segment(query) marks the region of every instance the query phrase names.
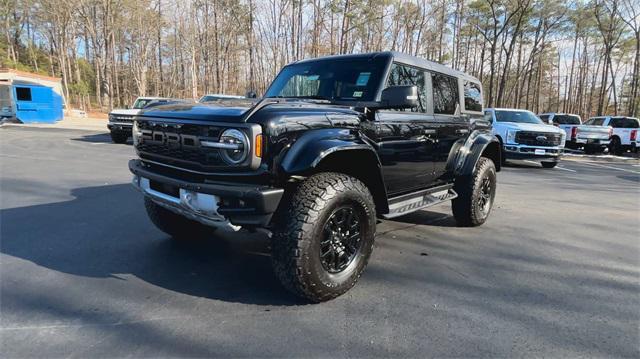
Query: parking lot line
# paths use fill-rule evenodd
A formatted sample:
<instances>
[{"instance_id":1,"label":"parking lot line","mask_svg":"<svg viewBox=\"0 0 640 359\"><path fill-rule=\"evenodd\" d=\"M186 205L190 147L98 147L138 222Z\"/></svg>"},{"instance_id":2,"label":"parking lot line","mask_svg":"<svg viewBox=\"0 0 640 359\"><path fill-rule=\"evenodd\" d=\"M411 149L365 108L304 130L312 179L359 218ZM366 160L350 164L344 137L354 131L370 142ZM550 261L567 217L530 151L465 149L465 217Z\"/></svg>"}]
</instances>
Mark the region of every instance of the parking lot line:
<instances>
[{"instance_id":1,"label":"parking lot line","mask_svg":"<svg viewBox=\"0 0 640 359\"><path fill-rule=\"evenodd\" d=\"M581 161L583 162L578 162L581 164L598 167L627 172L635 174L640 174L640 172L632 170L619 168L618 167L608 166L606 165L598 164L591 162Z\"/></svg>"},{"instance_id":2,"label":"parking lot line","mask_svg":"<svg viewBox=\"0 0 640 359\"><path fill-rule=\"evenodd\" d=\"M556 166L555 169L567 171L576 173L578 171L571 169L559 166Z\"/></svg>"}]
</instances>

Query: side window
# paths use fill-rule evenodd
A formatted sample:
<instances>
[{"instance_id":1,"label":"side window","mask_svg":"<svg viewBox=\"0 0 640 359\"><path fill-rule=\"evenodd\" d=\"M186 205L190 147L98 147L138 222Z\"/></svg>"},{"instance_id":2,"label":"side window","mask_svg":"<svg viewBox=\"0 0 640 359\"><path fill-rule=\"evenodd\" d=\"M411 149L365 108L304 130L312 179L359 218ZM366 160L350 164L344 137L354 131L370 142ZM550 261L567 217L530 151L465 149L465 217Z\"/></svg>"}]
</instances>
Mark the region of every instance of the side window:
<instances>
[{"instance_id":1,"label":"side window","mask_svg":"<svg viewBox=\"0 0 640 359\"><path fill-rule=\"evenodd\" d=\"M613 127L614 128L619 128L624 127L624 119L622 118L612 118L610 121L609 125Z\"/></svg>"},{"instance_id":2,"label":"side window","mask_svg":"<svg viewBox=\"0 0 640 359\"><path fill-rule=\"evenodd\" d=\"M18 101L32 101L31 88L25 87L17 87L15 88L16 92L16 96Z\"/></svg>"},{"instance_id":3,"label":"side window","mask_svg":"<svg viewBox=\"0 0 640 359\"><path fill-rule=\"evenodd\" d=\"M637 119L631 118L625 118L624 128L639 128L639 122Z\"/></svg>"},{"instance_id":4,"label":"side window","mask_svg":"<svg viewBox=\"0 0 640 359\"><path fill-rule=\"evenodd\" d=\"M457 80L452 77L436 73L435 72L432 76L434 114L455 114L456 108L458 101Z\"/></svg>"},{"instance_id":5,"label":"side window","mask_svg":"<svg viewBox=\"0 0 640 359\"><path fill-rule=\"evenodd\" d=\"M591 119L584 124L589 125L602 126L604 122L604 118L593 118Z\"/></svg>"},{"instance_id":6,"label":"side window","mask_svg":"<svg viewBox=\"0 0 640 359\"><path fill-rule=\"evenodd\" d=\"M426 112L427 102L425 80L425 72L417 68L393 63L387 82L387 86L392 86L413 85L417 86L419 101L419 106L411 109L411 112Z\"/></svg>"},{"instance_id":7,"label":"side window","mask_svg":"<svg viewBox=\"0 0 640 359\"><path fill-rule=\"evenodd\" d=\"M482 105L481 88L479 84L473 82L465 81L464 88L464 99L465 109L468 111L478 111L478 112L482 111Z\"/></svg>"},{"instance_id":8,"label":"side window","mask_svg":"<svg viewBox=\"0 0 640 359\"><path fill-rule=\"evenodd\" d=\"M489 122L493 122L493 116L491 111L485 111L484 114L484 120Z\"/></svg>"}]
</instances>

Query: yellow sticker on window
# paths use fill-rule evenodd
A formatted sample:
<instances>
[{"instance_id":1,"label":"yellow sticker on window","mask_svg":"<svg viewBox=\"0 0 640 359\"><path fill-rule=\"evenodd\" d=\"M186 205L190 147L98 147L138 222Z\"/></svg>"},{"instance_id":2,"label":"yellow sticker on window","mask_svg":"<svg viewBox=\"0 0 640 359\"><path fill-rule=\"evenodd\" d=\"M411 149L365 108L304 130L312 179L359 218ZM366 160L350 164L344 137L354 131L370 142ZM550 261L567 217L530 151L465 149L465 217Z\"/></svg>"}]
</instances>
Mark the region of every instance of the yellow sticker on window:
<instances>
[{"instance_id":1,"label":"yellow sticker on window","mask_svg":"<svg viewBox=\"0 0 640 359\"><path fill-rule=\"evenodd\" d=\"M356 98L362 97L363 93L362 91L354 91L353 93L353 97Z\"/></svg>"}]
</instances>

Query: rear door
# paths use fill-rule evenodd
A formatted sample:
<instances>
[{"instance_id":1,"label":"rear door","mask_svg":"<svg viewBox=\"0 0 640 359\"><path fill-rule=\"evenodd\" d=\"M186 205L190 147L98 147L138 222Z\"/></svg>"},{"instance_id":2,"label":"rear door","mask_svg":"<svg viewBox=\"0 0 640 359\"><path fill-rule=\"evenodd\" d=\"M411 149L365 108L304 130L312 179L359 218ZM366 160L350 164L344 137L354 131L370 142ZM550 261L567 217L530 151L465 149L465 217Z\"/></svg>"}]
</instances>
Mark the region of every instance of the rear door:
<instances>
[{"instance_id":1,"label":"rear door","mask_svg":"<svg viewBox=\"0 0 640 359\"><path fill-rule=\"evenodd\" d=\"M431 76L434 125L436 132L437 139L434 144L434 174L433 178L436 180L446 180L451 169L446 168L450 156L454 155L453 149L461 145L469 134L469 114L462 114L463 107L461 108L458 78L435 72L431 72ZM470 82L465 91L470 92L474 86Z\"/></svg>"}]
</instances>

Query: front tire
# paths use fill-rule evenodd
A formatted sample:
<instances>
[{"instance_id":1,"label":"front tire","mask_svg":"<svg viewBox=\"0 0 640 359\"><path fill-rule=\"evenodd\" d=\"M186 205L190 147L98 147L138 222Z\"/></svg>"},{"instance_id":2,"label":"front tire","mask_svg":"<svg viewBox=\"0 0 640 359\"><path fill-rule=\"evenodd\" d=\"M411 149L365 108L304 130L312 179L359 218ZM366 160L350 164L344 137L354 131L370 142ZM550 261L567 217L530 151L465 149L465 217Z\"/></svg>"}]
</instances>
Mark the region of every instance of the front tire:
<instances>
[{"instance_id":1,"label":"front tire","mask_svg":"<svg viewBox=\"0 0 640 359\"><path fill-rule=\"evenodd\" d=\"M197 222L186 218L171 211L157 204L148 198L145 198L145 208L149 218L156 227L176 240L184 241L201 239L213 232L213 229Z\"/></svg>"},{"instance_id":2,"label":"front tire","mask_svg":"<svg viewBox=\"0 0 640 359\"><path fill-rule=\"evenodd\" d=\"M367 187L360 180L344 174L327 172L311 176L299 186L277 214L275 230L272 240L272 260L275 273L285 288L297 295L313 302L322 302L338 297L353 287L363 272L372 253L376 226L376 214L374 200Z\"/></svg>"},{"instance_id":3,"label":"front tire","mask_svg":"<svg viewBox=\"0 0 640 359\"><path fill-rule=\"evenodd\" d=\"M452 201L452 209L454 217L458 226L467 227L478 226L484 223L488 217L493 204L496 190L497 178L495 164L489 158L481 157L476 164L474 171L471 176L462 176L457 178L454 187L459 196Z\"/></svg>"}]
</instances>

